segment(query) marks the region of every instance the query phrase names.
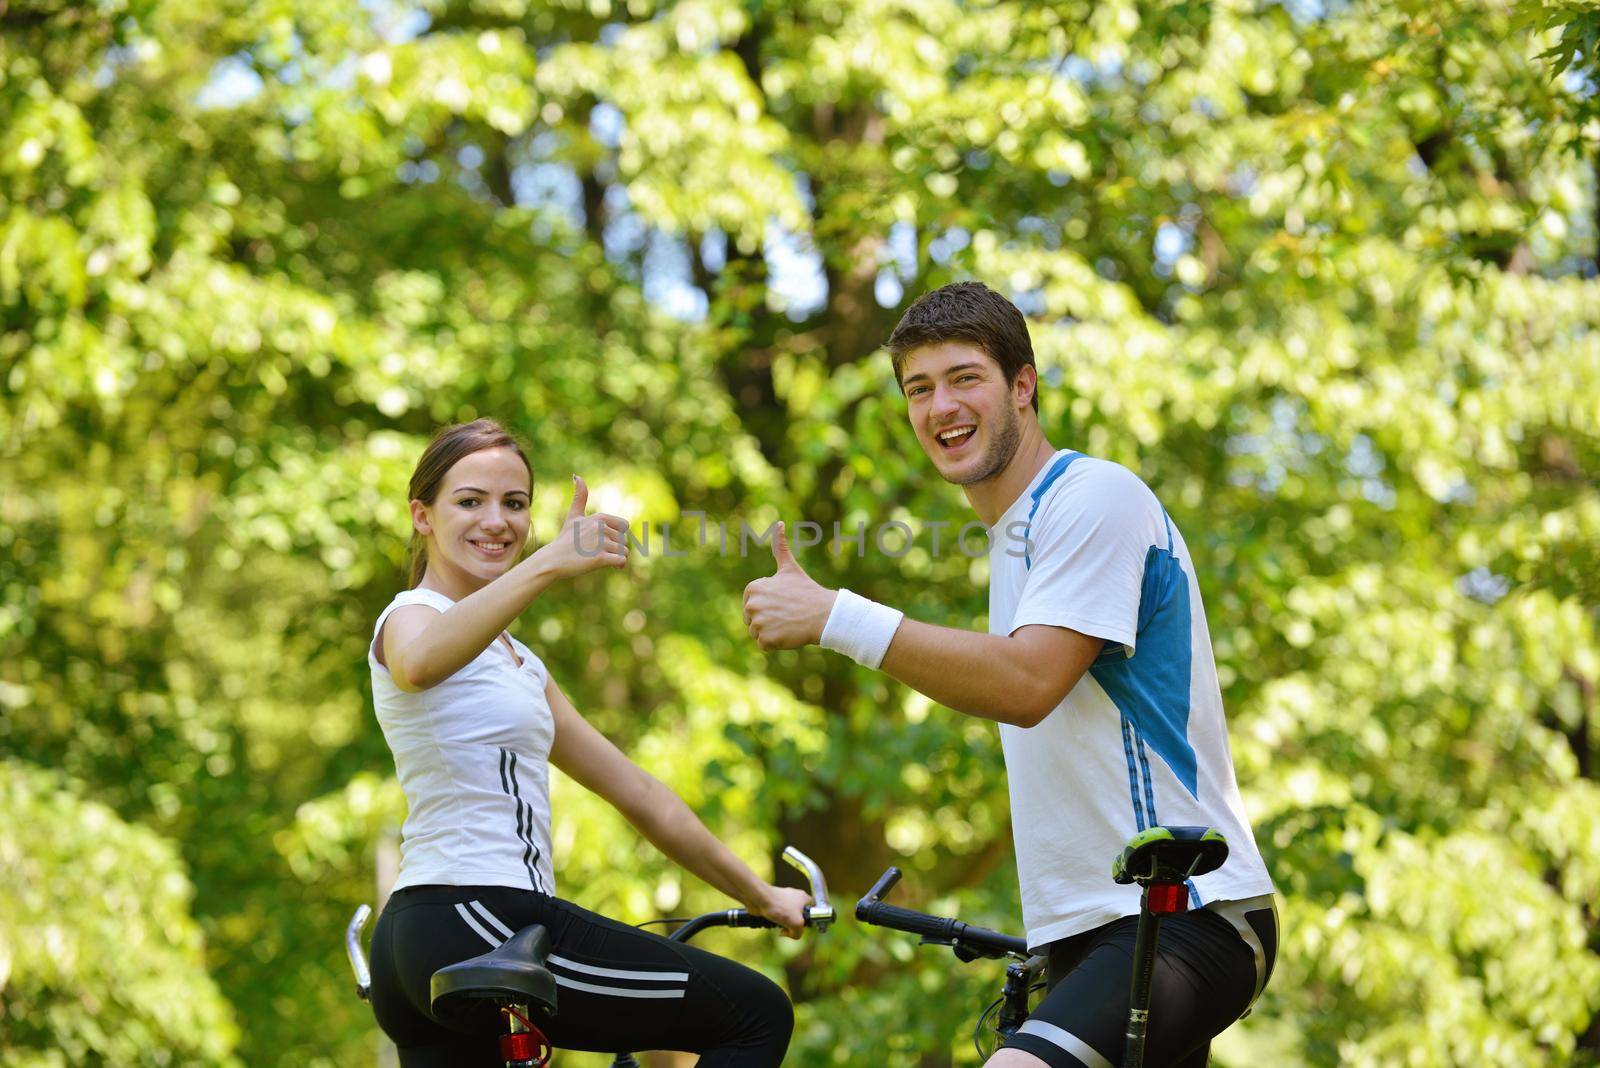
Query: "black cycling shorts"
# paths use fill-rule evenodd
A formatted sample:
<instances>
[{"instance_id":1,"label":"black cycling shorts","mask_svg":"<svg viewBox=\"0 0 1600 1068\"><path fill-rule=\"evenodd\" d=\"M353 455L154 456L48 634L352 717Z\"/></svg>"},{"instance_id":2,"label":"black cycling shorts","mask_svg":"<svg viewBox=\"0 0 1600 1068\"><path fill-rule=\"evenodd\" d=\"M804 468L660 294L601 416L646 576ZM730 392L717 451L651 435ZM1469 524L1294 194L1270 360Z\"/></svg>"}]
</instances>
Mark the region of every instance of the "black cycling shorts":
<instances>
[{"instance_id":1,"label":"black cycling shorts","mask_svg":"<svg viewBox=\"0 0 1600 1068\"><path fill-rule=\"evenodd\" d=\"M782 1061L793 1027L792 1006L783 990L758 972L708 952L612 920L542 893L503 887L418 886L393 893L373 932L371 1001L378 1023L398 1047L401 1068L501 1068L497 1035L462 1033L440 1022L429 1012L431 975L441 967L482 954L525 926L541 923L549 932L553 946L547 965L558 982L556 1015L534 1018L556 1048L604 1052L674 1050L699 1053L704 1068L776 1068Z\"/></svg>"},{"instance_id":2,"label":"black cycling shorts","mask_svg":"<svg viewBox=\"0 0 1600 1068\"><path fill-rule=\"evenodd\" d=\"M1145 1057L1146 1068L1204 1068L1211 1039L1246 1013L1270 975L1277 951L1277 920L1272 907L1233 911L1233 920L1209 907L1164 918L1160 925ZM1100 927L1050 944L1039 952L1048 954L1047 994L1005 1046L1029 1052L1054 1068L1110 1068L1123 1062L1137 916L1127 916ZM1234 922L1248 924L1243 934Z\"/></svg>"}]
</instances>

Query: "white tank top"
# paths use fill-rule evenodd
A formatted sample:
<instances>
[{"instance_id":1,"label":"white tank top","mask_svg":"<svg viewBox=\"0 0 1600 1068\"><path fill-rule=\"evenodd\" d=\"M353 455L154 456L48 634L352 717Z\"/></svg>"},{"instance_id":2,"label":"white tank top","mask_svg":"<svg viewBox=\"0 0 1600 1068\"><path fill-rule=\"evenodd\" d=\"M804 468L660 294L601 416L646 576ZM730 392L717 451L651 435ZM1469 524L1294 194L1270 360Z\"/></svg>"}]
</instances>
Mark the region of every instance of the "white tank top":
<instances>
[{"instance_id":1,"label":"white tank top","mask_svg":"<svg viewBox=\"0 0 1600 1068\"><path fill-rule=\"evenodd\" d=\"M424 884L507 886L555 894L551 862L548 756L554 736L554 718L544 693L549 672L527 647L512 638L521 666L514 661L504 642L496 640L470 662L434 687L412 694L400 689L374 654L375 641L389 615L401 605L425 605L444 613L455 602L432 590L414 589L399 593L376 621L368 658L377 717L392 753L409 810L402 829L401 863L395 889Z\"/></svg>"}]
</instances>

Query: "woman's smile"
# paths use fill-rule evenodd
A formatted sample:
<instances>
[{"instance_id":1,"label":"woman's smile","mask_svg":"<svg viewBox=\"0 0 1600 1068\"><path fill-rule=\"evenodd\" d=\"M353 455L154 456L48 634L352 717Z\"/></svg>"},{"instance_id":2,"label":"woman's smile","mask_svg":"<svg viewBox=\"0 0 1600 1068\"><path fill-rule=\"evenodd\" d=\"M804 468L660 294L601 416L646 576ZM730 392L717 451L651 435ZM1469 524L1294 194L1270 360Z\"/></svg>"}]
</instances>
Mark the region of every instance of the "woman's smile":
<instances>
[{"instance_id":1,"label":"woman's smile","mask_svg":"<svg viewBox=\"0 0 1600 1068\"><path fill-rule=\"evenodd\" d=\"M469 539L469 543L482 555L489 560L500 560L510 553L513 543L506 537L492 539Z\"/></svg>"}]
</instances>

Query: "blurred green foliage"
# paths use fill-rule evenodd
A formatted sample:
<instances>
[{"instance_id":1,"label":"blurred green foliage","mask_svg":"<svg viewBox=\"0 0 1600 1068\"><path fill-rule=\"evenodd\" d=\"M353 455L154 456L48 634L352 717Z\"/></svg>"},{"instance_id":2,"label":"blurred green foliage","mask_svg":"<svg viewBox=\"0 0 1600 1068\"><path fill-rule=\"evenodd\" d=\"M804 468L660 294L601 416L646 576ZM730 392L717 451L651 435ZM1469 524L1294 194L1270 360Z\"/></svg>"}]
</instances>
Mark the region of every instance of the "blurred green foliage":
<instances>
[{"instance_id":1,"label":"blurred green foliage","mask_svg":"<svg viewBox=\"0 0 1600 1068\"><path fill-rule=\"evenodd\" d=\"M6 818L0 837L0 890L6 907L0 914L0 978L5 990L4 1046L0 1048L0 1064L41 1066L109 1062L128 1065L237 1064L230 1054L239 1034L235 1013L204 966L201 932L191 912L193 892L174 843L145 828L124 821L58 775L8 759L0 762L0 798Z\"/></svg>"},{"instance_id":2,"label":"blurred green foliage","mask_svg":"<svg viewBox=\"0 0 1600 1068\"><path fill-rule=\"evenodd\" d=\"M368 704L364 651L373 618L402 582L406 476L438 423L495 413L531 440L538 534L553 535L574 469L589 477L595 505L674 532L623 575L590 578L542 598L519 629L590 716L760 867L787 841L819 858L846 902L891 861L908 870L904 901L1008 929L1018 926L1001 758L993 731L814 650L764 658L739 627L738 591L770 567L763 548L738 556L737 524L950 522L943 551L801 550L810 571L938 622L982 626L984 567L949 549L966 507L920 456L879 344L913 295L973 275L1010 293L1031 318L1051 440L1131 465L1164 498L1199 559L1240 778L1284 903L1284 955L1262 1006L1216 1044L1220 1064L1600 1064L1600 492L1597 18L1591 3L1157 2L328 0L12 0L0 13L0 1064L361 1064L373 1055L371 1014L351 996L339 936L403 807ZM845 923L798 946L724 932L706 943L784 975L800 1006L796 1064L972 1064L967 1031L1000 975ZM557 780L556 852L565 894L632 921L724 904L657 856L598 801ZM698 512L735 530L729 552L694 542Z\"/></svg>"}]
</instances>

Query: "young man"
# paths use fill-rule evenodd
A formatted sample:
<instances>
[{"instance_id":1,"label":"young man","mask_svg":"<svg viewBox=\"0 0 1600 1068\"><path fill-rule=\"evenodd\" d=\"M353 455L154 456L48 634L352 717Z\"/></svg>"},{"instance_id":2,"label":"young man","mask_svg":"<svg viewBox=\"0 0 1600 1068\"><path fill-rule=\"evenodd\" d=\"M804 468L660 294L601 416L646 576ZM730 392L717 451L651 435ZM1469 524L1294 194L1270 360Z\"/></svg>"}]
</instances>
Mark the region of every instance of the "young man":
<instances>
[{"instance_id":1,"label":"young man","mask_svg":"<svg viewBox=\"0 0 1600 1068\"><path fill-rule=\"evenodd\" d=\"M1162 923L1146 1064L1191 1067L1205 1064L1210 1039L1246 1012L1269 976L1278 941L1271 883L1244 814L1233 770L1215 665L1190 553L1162 506L1138 477L1119 465L1051 446L1037 420L1037 374L1025 321L1009 300L970 281L927 293L909 308L888 342L915 435L941 477L960 486L990 533L989 634L905 620L899 611L812 581L791 555L781 527L774 542L777 572L746 587L744 618L765 650L820 644L884 672L955 710L999 722L1008 776L1024 920L1030 947L1049 956L1049 992L1020 1032L988 1062L997 1067L1105 1068L1121 1062L1139 890L1110 880L1110 863L1131 836L1150 825L1208 825L1225 834L1231 853L1221 869L1190 881L1191 911Z\"/></svg>"}]
</instances>

